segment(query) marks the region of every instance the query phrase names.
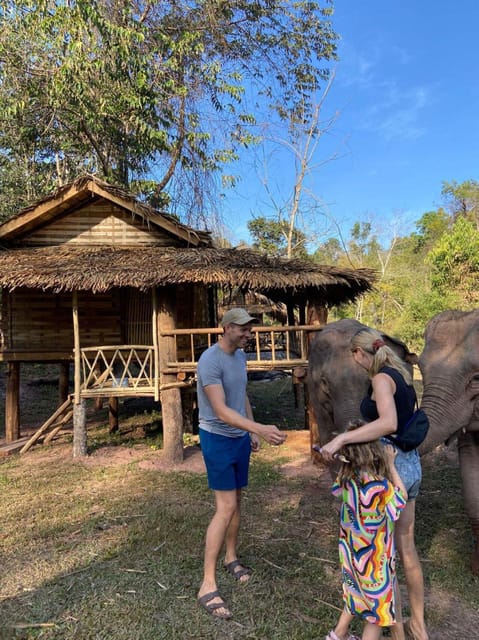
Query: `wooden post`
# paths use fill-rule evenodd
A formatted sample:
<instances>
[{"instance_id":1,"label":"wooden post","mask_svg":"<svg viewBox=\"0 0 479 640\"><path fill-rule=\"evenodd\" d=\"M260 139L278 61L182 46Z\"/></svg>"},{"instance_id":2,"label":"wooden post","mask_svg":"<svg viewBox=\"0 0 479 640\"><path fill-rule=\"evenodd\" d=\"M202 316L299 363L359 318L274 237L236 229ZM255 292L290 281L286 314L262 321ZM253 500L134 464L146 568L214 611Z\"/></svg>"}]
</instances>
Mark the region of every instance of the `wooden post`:
<instances>
[{"instance_id":1,"label":"wooden post","mask_svg":"<svg viewBox=\"0 0 479 640\"><path fill-rule=\"evenodd\" d=\"M73 417L73 457L87 456L87 440L86 409L85 400L81 398L81 362L80 337L78 311L78 292L74 291L72 297L73 326L74 334L74 394Z\"/></svg>"},{"instance_id":2,"label":"wooden post","mask_svg":"<svg viewBox=\"0 0 479 640\"><path fill-rule=\"evenodd\" d=\"M309 389L307 380L306 379L305 390L305 406L306 422L309 430L311 447L315 443L319 442L319 427L309 395ZM328 311L327 307L318 300L309 300L307 308L307 324L312 325L323 325L327 323ZM317 332L311 332L308 336L308 345L307 343L308 352L307 356L309 362L309 352L311 343ZM311 448L311 456L315 462L321 459L319 454Z\"/></svg>"},{"instance_id":3,"label":"wooden post","mask_svg":"<svg viewBox=\"0 0 479 640\"><path fill-rule=\"evenodd\" d=\"M6 443L14 442L20 438L20 362L8 362L6 387L5 410L5 431Z\"/></svg>"},{"instance_id":4,"label":"wooden post","mask_svg":"<svg viewBox=\"0 0 479 640\"><path fill-rule=\"evenodd\" d=\"M86 415L86 408L85 401L83 398L79 403L75 403L73 407L73 456L78 457L87 456L87 438Z\"/></svg>"},{"instance_id":5,"label":"wooden post","mask_svg":"<svg viewBox=\"0 0 479 640\"><path fill-rule=\"evenodd\" d=\"M119 431L119 414L118 409L119 405L119 401L118 397L109 397L109 434L114 433Z\"/></svg>"},{"instance_id":6,"label":"wooden post","mask_svg":"<svg viewBox=\"0 0 479 640\"><path fill-rule=\"evenodd\" d=\"M158 329L158 304L156 287L152 287L152 328L154 352L154 398L155 402L158 402L160 398L159 387L159 352Z\"/></svg>"},{"instance_id":7,"label":"wooden post","mask_svg":"<svg viewBox=\"0 0 479 640\"><path fill-rule=\"evenodd\" d=\"M78 309L78 295L77 291L74 291L72 297L73 324L74 336L74 404L80 404L81 384L81 363L80 340L79 326Z\"/></svg>"},{"instance_id":8,"label":"wooden post","mask_svg":"<svg viewBox=\"0 0 479 640\"><path fill-rule=\"evenodd\" d=\"M161 291L161 296L158 307L159 362L160 374L160 391L163 433L163 451L165 459L169 462L174 464L183 461L183 423L180 388L176 387L162 389L163 385L167 385L173 383L177 384L176 372L171 374L167 372L167 361L175 361L177 357L176 350L176 342L174 336L161 336L162 332L166 332L170 329L176 328L175 315L174 309L176 300L175 287L163 287Z\"/></svg>"},{"instance_id":9,"label":"wooden post","mask_svg":"<svg viewBox=\"0 0 479 640\"><path fill-rule=\"evenodd\" d=\"M60 362L59 381L59 406L63 404L67 400L69 393L69 374L70 364L67 360L66 362Z\"/></svg>"}]
</instances>

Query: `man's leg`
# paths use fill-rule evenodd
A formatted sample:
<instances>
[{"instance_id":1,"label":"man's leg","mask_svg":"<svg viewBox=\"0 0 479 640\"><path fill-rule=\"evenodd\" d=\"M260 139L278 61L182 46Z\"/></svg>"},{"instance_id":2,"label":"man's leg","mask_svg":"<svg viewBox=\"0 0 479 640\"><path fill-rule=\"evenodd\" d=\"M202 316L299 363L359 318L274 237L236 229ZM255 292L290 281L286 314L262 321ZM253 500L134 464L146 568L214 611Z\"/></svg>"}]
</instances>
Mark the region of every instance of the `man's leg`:
<instances>
[{"instance_id":1,"label":"man's leg","mask_svg":"<svg viewBox=\"0 0 479 640\"><path fill-rule=\"evenodd\" d=\"M415 640L428 640L424 617L424 584L422 568L416 548L414 537L415 513L415 500L410 500L406 505L395 525L395 542L401 561L406 581L411 616L408 627ZM395 627L391 628L393 639L397 640L400 636L394 636Z\"/></svg>"},{"instance_id":2,"label":"man's leg","mask_svg":"<svg viewBox=\"0 0 479 640\"><path fill-rule=\"evenodd\" d=\"M204 566L204 574L203 581L198 592L198 599L206 594L217 590L216 575L216 570L218 558L226 538L227 533L238 507L237 502L237 489L225 491L215 491L216 507L216 511L207 529L205 545ZM221 615L228 611L227 607L223 607L215 611ZM217 597L210 602L215 603L221 602L221 598Z\"/></svg>"},{"instance_id":3,"label":"man's leg","mask_svg":"<svg viewBox=\"0 0 479 640\"><path fill-rule=\"evenodd\" d=\"M241 509L241 489L237 489L237 501L235 510L226 533L225 544L226 547L225 552L224 564L227 565L237 559L237 551L238 537L240 525ZM246 573L237 578L241 582L247 582L251 575ZM238 565L233 571L238 571L239 573L242 569L242 565Z\"/></svg>"}]
</instances>

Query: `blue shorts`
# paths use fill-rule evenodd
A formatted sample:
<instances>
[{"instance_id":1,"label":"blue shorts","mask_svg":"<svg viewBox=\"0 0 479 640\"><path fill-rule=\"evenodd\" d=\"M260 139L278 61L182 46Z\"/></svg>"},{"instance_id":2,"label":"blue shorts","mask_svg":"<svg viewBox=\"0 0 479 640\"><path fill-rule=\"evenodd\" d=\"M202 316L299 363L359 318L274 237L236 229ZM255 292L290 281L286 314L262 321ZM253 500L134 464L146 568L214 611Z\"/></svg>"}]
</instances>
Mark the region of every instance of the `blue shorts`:
<instances>
[{"instance_id":1,"label":"blue shorts","mask_svg":"<svg viewBox=\"0 0 479 640\"><path fill-rule=\"evenodd\" d=\"M199 431L201 448L206 467L209 487L214 490L225 491L244 488L248 483L248 475L251 450L251 442L249 434L239 438L228 437L208 432L200 428Z\"/></svg>"},{"instance_id":2,"label":"blue shorts","mask_svg":"<svg viewBox=\"0 0 479 640\"><path fill-rule=\"evenodd\" d=\"M395 460L395 466L404 484L408 494L407 499L410 500L416 499L419 493L422 477L422 469L419 455L417 450L405 452L396 447L397 453ZM392 444L387 438L381 438L382 441L388 444Z\"/></svg>"}]
</instances>

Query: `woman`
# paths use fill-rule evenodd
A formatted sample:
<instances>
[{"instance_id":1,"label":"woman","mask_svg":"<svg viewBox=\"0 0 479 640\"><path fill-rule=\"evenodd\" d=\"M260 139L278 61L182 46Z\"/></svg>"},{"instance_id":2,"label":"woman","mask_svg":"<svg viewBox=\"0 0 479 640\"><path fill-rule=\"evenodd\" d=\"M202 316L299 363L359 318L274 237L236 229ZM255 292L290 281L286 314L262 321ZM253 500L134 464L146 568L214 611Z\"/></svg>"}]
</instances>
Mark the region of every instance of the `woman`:
<instances>
[{"instance_id":1,"label":"woman","mask_svg":"<svg viewBox=\"0 0 479 640\"><path fill-rule=\"evenodd\" d=\"M369 422L358 429L341 433L320 449L325 460L332 461L336 453L345 445L385 438L394 434L398 428L404 425L414 412L416 397L411 375L403 362L384 342L380 333L370 328L364 328L355 334L351 341L351 349L354 360L368 372L371 382L367 397L363 399L360 407L363 418ZM411 617L407 625L409 635L415 640L428 640L424 617L424 586L422 569L414 542L415 501L419 491L421 480L421 466L417 449L406 453L398 449L395 461L395 465L407 491L407 504L396 524L395 535L396 546L403 566L409 598ZM405 638L402 624L397 624L392 630L392 637L398 640Z\"/></svg>"}]
</instances>

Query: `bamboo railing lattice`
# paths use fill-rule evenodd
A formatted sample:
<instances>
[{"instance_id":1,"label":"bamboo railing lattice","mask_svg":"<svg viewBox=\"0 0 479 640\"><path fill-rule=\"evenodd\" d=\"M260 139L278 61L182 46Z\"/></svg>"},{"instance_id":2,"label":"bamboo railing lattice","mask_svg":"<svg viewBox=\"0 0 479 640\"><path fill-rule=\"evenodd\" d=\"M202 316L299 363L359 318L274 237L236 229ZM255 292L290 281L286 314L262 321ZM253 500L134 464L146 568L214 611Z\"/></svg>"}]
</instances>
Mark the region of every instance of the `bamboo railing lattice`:
<instances>
[{"instance_id":1,"label":"bamboo railing lattice","mask_svg":"<svg viewBox=\"0 0 479 640\"><path fill-rule=\"evenodd\" d=\"M154 346L142 345L120 345L85 348L81 349L82 380L81 387L81 396L105 394L109 391L114 392L114 395L137 395L153 393L157 384L157 376L154 365Z\"/></svg>"}]
</instances>

